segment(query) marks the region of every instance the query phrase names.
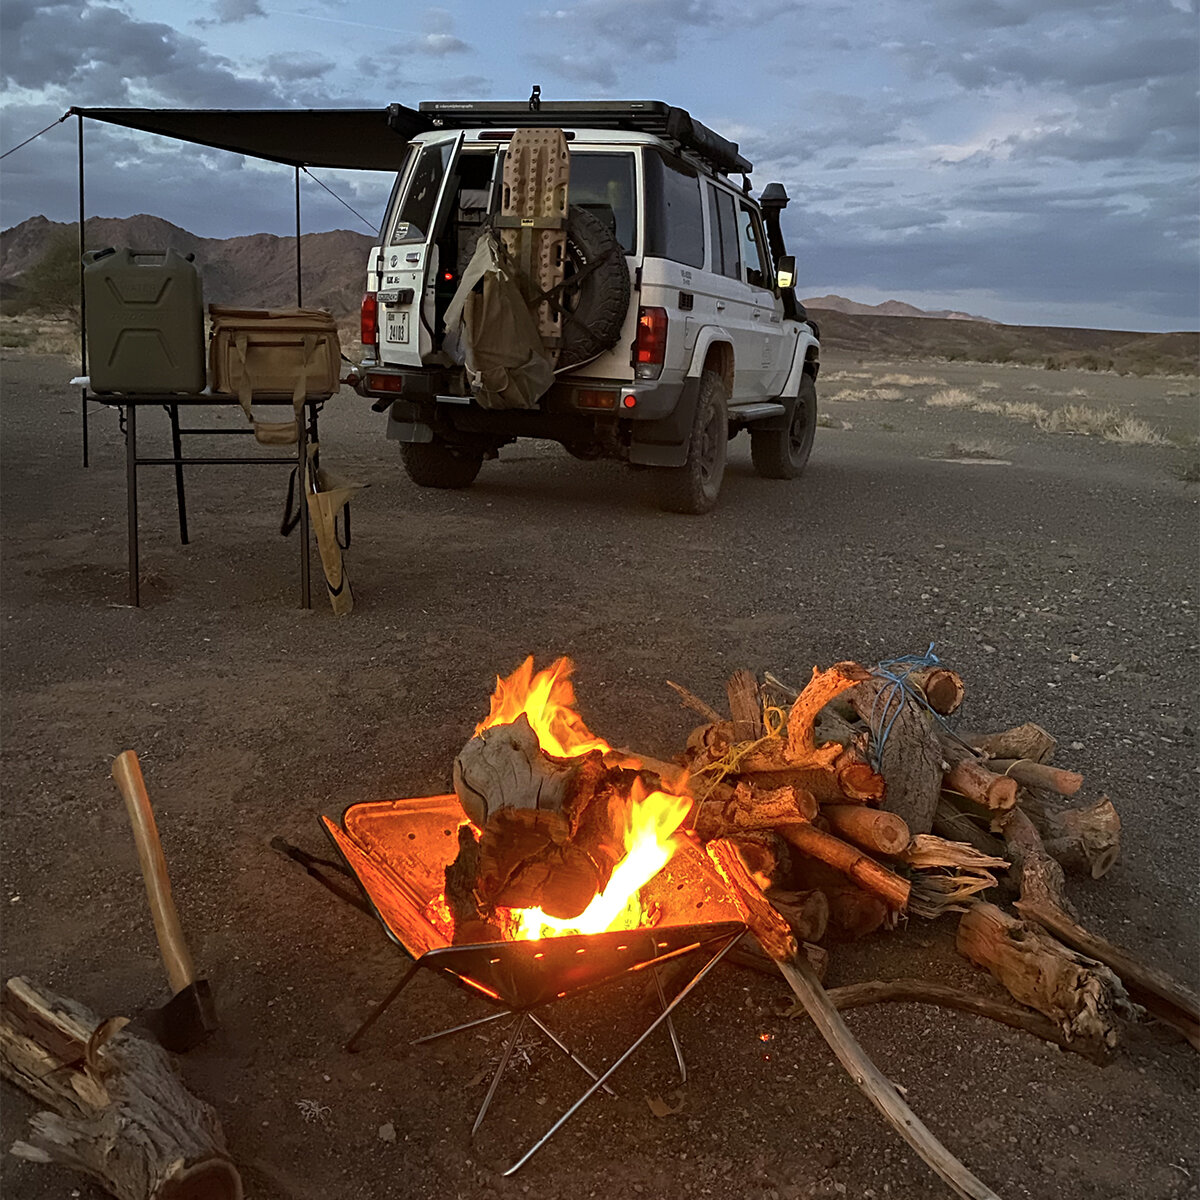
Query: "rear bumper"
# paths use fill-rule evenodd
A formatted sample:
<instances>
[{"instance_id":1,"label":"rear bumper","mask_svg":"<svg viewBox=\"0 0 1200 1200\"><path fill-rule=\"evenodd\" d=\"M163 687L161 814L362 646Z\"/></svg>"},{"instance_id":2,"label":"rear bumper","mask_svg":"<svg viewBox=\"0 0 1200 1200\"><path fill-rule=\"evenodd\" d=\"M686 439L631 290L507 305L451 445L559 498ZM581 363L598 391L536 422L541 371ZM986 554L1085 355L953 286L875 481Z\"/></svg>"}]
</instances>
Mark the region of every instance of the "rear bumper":
<instances>
[{"instance_id":1,"label":"rear bumper","mask_svg":"<svg viewBox=\"0 0 1200 1200\"><path fill-rule=\"evenodd\" d=\"M687 379L677 382L622 381L573 378L556 382L534 410L483 408L464 394L461 371L363 367L358 392L368 398L393 399L389 408L387 438L404 442L429 442L435 439L492 448L522 437L549 439L567 444L598 446L605 455L641 465L679 466L684 463L698 398L699 379ZM580 390L610 392L613 408L582 407L578 402ZM371 386L373 377L400 384L399 394L390 387Z\"/></svg>"}]
</instances>

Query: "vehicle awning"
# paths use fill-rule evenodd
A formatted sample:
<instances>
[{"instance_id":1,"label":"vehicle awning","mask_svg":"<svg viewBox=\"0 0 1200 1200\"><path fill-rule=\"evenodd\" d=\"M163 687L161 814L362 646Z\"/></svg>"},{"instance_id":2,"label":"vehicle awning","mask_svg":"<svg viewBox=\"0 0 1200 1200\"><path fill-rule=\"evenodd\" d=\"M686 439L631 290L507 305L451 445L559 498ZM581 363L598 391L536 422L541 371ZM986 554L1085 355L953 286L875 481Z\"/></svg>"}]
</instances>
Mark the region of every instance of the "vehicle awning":
<instances>
[{"instance_id":1,"label":"vehicle awning","mask_svg":"<svg viewBox=\"0 0 1200 1200\"><path fill-rule=\"evenodd\" d=\"M250 110L71 107L70 114L293 166L392 171L398 168L407 139L433 126L430 117L396 103L387 107L371 109L320 109Z\"/></svg>"}]
</instances>

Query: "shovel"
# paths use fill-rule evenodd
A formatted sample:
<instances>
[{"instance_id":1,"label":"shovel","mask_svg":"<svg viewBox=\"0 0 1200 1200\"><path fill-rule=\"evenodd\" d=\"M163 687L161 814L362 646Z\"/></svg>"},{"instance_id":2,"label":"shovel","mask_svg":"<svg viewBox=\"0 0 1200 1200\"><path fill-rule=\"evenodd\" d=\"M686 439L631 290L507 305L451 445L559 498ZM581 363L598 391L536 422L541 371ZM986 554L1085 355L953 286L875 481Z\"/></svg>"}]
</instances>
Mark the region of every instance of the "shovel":
<instances>
[{"instance_id":1,"label":"shovel","mask_svg":"<svg viewBox=\"0 0 1200 1200\"><path fill-rule=\"evenodd\" d=\"M125 802L130 819L161 953L173 994L172 999L154 1013L150 1022L161 1044L169 1050L183 1052L196 1046L218 1027L211 990L207 980L197 979L194 964L184 939L172 894L165 860L137 755L134 751L124 751L113 762L112 774Z\"/></svg>"}]
</instances>

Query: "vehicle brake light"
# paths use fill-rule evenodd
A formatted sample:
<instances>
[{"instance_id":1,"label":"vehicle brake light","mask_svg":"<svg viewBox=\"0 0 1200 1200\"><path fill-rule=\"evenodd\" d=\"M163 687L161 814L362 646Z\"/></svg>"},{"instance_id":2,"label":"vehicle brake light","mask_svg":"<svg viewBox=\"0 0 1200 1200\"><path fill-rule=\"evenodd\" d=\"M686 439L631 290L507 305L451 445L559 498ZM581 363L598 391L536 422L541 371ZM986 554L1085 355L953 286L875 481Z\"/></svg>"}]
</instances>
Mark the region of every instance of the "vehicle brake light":
<instances>
[{"instance_id":1,"label":"vehicle brake light","mask_svg":"<svg viewBox=\"0 0 1200 1200\"><path fill-rule=\"evenodd\" d=\"M644 379L656 379L660 375L665 358L668 326L667 309L659 307L640 307L638 311L637 337L634 348L634 364L636 377Z\"/></svg>"},{"instance_id":2,"label":"vehicle brake light","mask_svg":"<svg viewBox=\"0 0 1200 1200\"><path fill-rule=\"evenodd\" d=\"M360 314L360 340L364 348L369 346L374 348L378 343L378 306L376 294L367 292L363 297Z\"/></svg>"}]
</instances>

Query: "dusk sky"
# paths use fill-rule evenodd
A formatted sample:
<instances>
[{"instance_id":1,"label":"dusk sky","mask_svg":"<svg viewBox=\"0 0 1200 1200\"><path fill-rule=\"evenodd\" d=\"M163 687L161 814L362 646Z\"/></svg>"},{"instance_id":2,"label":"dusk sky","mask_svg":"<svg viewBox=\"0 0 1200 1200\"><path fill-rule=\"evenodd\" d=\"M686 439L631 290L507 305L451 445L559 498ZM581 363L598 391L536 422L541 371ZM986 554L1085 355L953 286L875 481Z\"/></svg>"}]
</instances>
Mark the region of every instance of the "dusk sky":
<instances>
[{"instance_id":1,"label":"dusk sky","mask_svg":"<svg viewBox=\"0 0 1200 1200\"><path fill-rule=\"evenodd\" d=\"M525 99L536 82L547 99L628 98L669 100L733 140L754 163L755 189L780 179L793 197L784 224L803 296L835 292L870 304L894 297L927 308L955 308L1007 322L1157 330L1198 328L1198 21L1194 0L881 0L875 4L786 0L560 0L560 6L475 0L442 6L359 1L180 0L3 0L0 51L6 95L1 150L55 121L70 105L235 108L414 105L423 98ZM154 213L203 237L293 230L291 169L90 123L87 132L88 215ZM75 129L71 120L0 163L0 225L7 228L37 213L65 222L77 216ZM315 172L375 226L392 182L380 173ZM370 229L306 179L303 186L303 229Z\"/></svg>"}]
</instances>

